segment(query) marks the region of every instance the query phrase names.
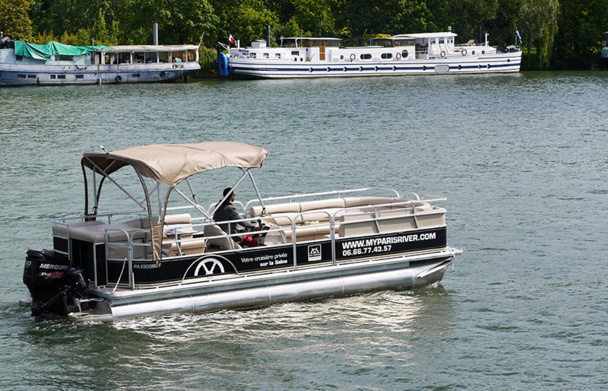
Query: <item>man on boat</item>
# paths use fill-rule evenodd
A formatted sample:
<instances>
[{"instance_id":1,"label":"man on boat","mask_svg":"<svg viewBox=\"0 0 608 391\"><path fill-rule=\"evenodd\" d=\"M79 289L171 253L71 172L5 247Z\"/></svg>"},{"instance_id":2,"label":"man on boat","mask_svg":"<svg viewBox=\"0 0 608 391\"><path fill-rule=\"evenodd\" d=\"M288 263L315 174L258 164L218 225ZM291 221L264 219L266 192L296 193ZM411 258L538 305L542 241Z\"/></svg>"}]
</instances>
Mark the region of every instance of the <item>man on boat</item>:
<instances>
[{"instance_id":1,"label":"man on boat","mask_svg":"<svg viewBox=\"0 0 608 391\"><path fill-rule=\"evenodd\" d=\"M235 193L232 188L225 188L223 192L223 201L214 214L213 219L217 222L222 222L224 223L218 224L223 231L230 234L240 233L236 225L240 225L250 230L256 230L259 228L259 224L246 221L240 221L236 223L229 223L230 220L241 220L242 218L233 204L235 197ZM236 242L248 247L254 247L258 245L258 241L250 236L246 235L232 237Z\"/></svg>"}]
</instances>

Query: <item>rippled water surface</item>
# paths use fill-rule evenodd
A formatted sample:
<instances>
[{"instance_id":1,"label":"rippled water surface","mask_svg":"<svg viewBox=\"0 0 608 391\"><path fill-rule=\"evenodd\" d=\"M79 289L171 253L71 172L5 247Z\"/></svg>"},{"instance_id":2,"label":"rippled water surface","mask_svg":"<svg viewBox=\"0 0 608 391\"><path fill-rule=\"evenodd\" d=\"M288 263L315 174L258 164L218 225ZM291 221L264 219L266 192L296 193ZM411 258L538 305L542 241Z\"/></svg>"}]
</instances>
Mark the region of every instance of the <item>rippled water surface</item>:
<instances>
[{"instance_id":1,"label":"rippled water surface","mask_svg":"<svg viewBox=\"0 0 608 391\"><path fill-rule=\"evenodd\" d=\"M608 305L606 250L608 134L608 72L528 73L489 76L376 78L348 80L261 81L209 81L177 84L0 89L0 204L0 260L3 266L0 306L0 389L90 390L211 389L244 390L311 389L388 390L459 389L603 389L608 381ZM50 218L81 213L82 192L79 156L102 145L111 150L149 143L199 142L209 140L238 140L265 147L270 153L256 180L265 195L375 186L447 196L449 244L466 250L441 284L411 292L386 292L247 310L141 318L106 325L74 324L60 319L37 321L16 304L28 291L21 282L25 250L51 246Z\"/></svg>"}]
</instances>

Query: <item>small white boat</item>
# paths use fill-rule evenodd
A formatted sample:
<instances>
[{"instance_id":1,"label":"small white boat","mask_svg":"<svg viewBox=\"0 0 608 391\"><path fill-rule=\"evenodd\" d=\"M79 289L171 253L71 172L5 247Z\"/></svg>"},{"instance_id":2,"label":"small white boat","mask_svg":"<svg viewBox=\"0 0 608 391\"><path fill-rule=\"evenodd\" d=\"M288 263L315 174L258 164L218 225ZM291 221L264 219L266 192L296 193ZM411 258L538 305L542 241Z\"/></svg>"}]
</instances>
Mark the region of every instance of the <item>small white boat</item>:
<instances>
[{"instance_id":1,"label":"small white boat","mask_svg":"<svg viewBox=\"0 0 608 391\"><path fill-rule=\"evenodd\" d=\"M340 47L341 40L337 38L320 38L292 37L282 39L281 46L276 48L269 47L265 41L254 41L251 47L243 48L237 46L229 49L228 58L220 58L220 66L226 63L225 69L219 68L222 75L230 74L235 78L308 78L331 77L388 76L442 74L463 74L519 72L522 53L518 46L509 46L502 51L488 45L487 36L484 43L475 43L471 41L463 45L455 45L456 34L449 32L409 34L396 35L389 38L376 38L371 40L370 46L354 47Z\"/></svg>"},{"instance_id":2,"label":"small white boat","mask_svg":"<svg viewBox=\"0 0 608 391\"><path fill-rule=\"evenodd\" d=\"M85 182L84 215L53 220L53 250L28 250L23 279L31 294L31 299L21 301L36 316L54 313L79 321L110 321L120 318L159 314L260 306L283 302L349 295L362 292L411 289L440 281L460 250L448 246L444 207L434 205L445 198L432 196L422 197L389 189L370 188L262 198L250 170L260 167L268 152L262 148L234 142L205 142L194 144L155 145L136 147L114 152L85 153L81 161ZM203 182L200 186L194 181L207 171L233 166L239 174L233 189L249 178L256 198L244 204L235 202L243 217L232 222L258 221L266 229L247 234L258 237L259 246L240 246L241 232L229 234L220 228L227 221L214 221L215 210L230 197L203 207L192 189L210 187ZM123 207L117 212L105 211L100 199ZM125 195L124 200L110 195L113 191ZM222 198L212 193L210 199Z\"/></svg>"},{"instance_id":3,"label":"small white boat","mask_svg":"<svg viewBox=\"0 0 608 391\"><path fill-rule=\"evenodd\" d=\"M0 49L0 86L54 85L161 82L182 79L187 80L188 76L201 69L198 60L198 45L125 45L108 47L102 46L76 47L53 42L41 46L20 41L4 42Z\"/></svg>"}]
</instances>

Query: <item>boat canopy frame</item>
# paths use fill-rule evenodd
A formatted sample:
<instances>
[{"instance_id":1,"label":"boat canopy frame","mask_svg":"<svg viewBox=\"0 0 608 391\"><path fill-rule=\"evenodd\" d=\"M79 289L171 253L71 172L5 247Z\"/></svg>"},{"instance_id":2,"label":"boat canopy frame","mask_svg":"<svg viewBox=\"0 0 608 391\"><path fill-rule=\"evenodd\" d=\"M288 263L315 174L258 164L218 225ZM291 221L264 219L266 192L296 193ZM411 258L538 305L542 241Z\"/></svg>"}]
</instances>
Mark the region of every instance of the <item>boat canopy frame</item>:
<instances>
[{"instance_id":1,"label":"boat canopy frame","mask_svg":"<svg viewBox=\"0 0 608 391\"><path fill-rule=\"evenodd\" d=\"M237 187L248 176L263 207L263 200L249 169L261 167L267 155L267 151L262 148L238 142L202 142L190 144L159 144L137 147L111 152L102 147L104 152L85 153L81 161L84 180L85 201L84 214L86 221L92 221L96 219L102 187L107 178L137 204L142 210L137 212L146 211L151 222L152 244L154 260L159 261L162 256L162 223L165 219L170 195L174 190L206 218L211 221L216 208L210 212L200 205L189 181L191 176L204 172L227 167L237 167L243 172L233 187ZM121 169L128 166L132 167L138 177L146 198L141 202L110 176ZM161 217L156 227L154 223L151 195L156 192L160 195L159 184L167 185L168 189L160 206ZM92 208L93 214L89 213L89 196L87 168L93 172L93 190L94 204ZM183 181L186 181L192 193L194 203L181 191L175 187ZM150 179L156 183L151 192L144 178ZM102 178L97 186L97 176L101 174ZM230 196L226 195L222 201Z\"/></svg>"}]
</instances>

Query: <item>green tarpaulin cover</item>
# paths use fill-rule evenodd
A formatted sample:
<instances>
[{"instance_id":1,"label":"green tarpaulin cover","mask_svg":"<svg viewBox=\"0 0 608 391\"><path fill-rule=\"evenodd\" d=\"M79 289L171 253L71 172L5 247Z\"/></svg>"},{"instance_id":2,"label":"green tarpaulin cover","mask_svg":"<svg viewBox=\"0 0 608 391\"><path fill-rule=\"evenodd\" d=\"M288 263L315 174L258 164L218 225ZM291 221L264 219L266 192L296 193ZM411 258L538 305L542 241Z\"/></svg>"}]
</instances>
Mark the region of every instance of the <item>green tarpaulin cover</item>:
<instances>
[{"instance_id":1,"label":"green tarpaulin cover","mask_svg":"<svg viewBox=\"0 0 608 391\"><path fill-rule=\"evenodd\" d=\"M50 60L53 55L65 55L74 56L86 54L96 50L108 48L104 46L95 46L94 48L90 46L73 46L62 44L58 42L50 41L43 45L37 44L33 44L22 41L14 41L15 49L15 54L18 56L22 56L40 60Z\"/></svg>"}]
</instances>

